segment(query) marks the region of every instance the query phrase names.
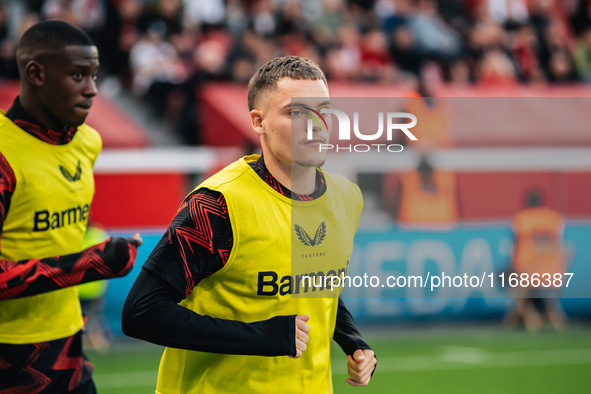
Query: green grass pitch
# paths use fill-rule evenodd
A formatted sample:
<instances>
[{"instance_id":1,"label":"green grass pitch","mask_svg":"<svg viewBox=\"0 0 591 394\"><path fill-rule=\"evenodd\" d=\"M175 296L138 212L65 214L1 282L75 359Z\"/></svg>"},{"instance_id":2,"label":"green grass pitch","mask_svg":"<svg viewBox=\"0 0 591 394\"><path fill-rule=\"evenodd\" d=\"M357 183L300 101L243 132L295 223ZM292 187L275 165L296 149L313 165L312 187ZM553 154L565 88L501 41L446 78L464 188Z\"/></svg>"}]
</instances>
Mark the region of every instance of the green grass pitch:
<instances>
[{"instance_id":1,"label":"green grass pitch","mask_svg":"<svg viewBox=\"0 0 591 394\"><path fill-rule=\"evenodd\" d=\"M432 328L385 328L364 330L366 337L378 355L378 368L369 386L364 388L353 388L346 384L346 358L337 345L333 350L333 380L335 393L519 393L591 393L591 330L589 326L573 326L560 333L549 331L530 333L520 330L508 330L498 326L458 327ZM95 367L94 377L99 394L123 393L127 394L154 393L158 365L162 348L140 343L116 343L106 354L87 352Z\"/></svg>"}]
</instances>

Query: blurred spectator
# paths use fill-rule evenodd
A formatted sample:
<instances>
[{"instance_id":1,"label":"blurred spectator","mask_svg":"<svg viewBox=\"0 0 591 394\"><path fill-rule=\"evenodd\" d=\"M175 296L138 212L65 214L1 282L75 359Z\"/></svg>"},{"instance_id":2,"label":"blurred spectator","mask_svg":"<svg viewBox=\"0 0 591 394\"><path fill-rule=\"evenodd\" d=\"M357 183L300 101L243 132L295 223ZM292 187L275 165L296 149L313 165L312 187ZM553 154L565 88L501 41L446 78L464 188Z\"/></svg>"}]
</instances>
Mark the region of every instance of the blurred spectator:
<instances>
[{"instance_id":1,"label":"blurred spectator","mask_svg":"<svg viewBox=\"0 0 591 394\"><path fill-rule=\"evenodd\" d=\"M563 63L559 65L560 70L552 70L552 57L556 61L556 53L560 52L565 55L570 53L570 47L569 40L565 32L556 20L551 20L546 27L543 32L540 48L539 56L541 68L545 73L548 79L557 82L561 81L555 77L553 78L552 74L556 74L557 71L560 74L566 72L562 69L566 66ZM553 67L557 67L556 63ZM557 56L562 56L560 53Z\"/></svg>"},{"instance_id":2,"label":"blurred spectator","mask_svg":"<svg viewBox=\"0 0 591 394\"><path fill-rule=\"evenodd\" d=\"M586 29L576 42L574 53L574 62L575 68L581 80L591 84L591 26Z\"/></svg>"},{"instance_id":3,"label":"blurred spectator","mask_svg":"<svg viewBox=\"0 0 591 394\"><path fill-rule=\"evenodd\" d=\"M543 41L543 33L553 17L554 8L553 5L554 4L553 0L532 0L531 6L529 22L534 29L537 37L538 42Z\"/></svg>"},{"instance_id":4,"label":"blurred spectator","mask_svg":"<svg viewBox=\"0 0 591 394\"><path fill-rule=\"evenodd\" d=\"M396 0L376 0L374 7L374 11L377 17L382 23L386 19L393 16L396 10Z\"/></svg>"},{"instance_id":5,"label":"blurred spectator","mask_svg":"<svg viewBox=\"0 0 591 394\"><path fill-rule=\"evenodd\" d=\"M502 50L489 50L484 55L478 64L477 69L477 79L481 86L488 87L497 86L508 87L512 85L516 82L516 74L514 66L509 57Z\"/></svg>"},{"instance_id":6,"label":"blurred spectator","mask_svg":"<svg viewBox=\"0 0 591 394\"><path fill-rule=\"evenodd\" d=\"M242 1L238 0L227 0L226 4L226 8L225 21L227 27L232 33L235 37L239 37L241 33L247 29L249 23L245 8Z\"/></svg>"},{"instance_id":7,"label":"blurred spectator","mask_svg":"<svg viewBox=\"0 0 591 394\"><path fill-rule=\"evenodd\" d=\"M344 0L322 0L322 10L313 22L314 29L317 31L321 30L320 35L326 35L334 40L341 26L345 24L346 20L346 12Z\"/></svg>"},{"instance_id":8,"label":"blurred spectator","mask_svg":"<svg viewBox=\"0 0 591 394\"><path fill-rule=\"evenodd\" d=\"M163 39L167 39L172 35L179 35L183 30L183 15L182 0L156 0L149 3L139 22L142 32L147 32L148 28L157 24L162 24L165 26L161 29L164 35Z\"/></svg>"},{"instance_id":9,"label":"blurred spectator","mask_svg":"<svg viewBox=\"0 0 591 394\"><path fill-rule=\"evenodd\" d=\"M574 34L578 36L584 32L587 28L591 27L591 0L572 0L575 2L575 6L567 10L569 17L570 24ZM566 5L573 2L564 2L568 4Z\"/></svg>"},{"instance_id":10,"label":"blurred spectator","mask_svg":"<svg viewBox=\"0 0 591 394\"><path fill-rule=\"evenodd\" d=\"M106 14L106 26L100 40L97 41L101 55L101 67L107 75L112 75L116 77L123 86L131 86L131 73L129 63L129 54L132 47L140 40L139 20L144 11L142 0L118 0L108 2Z\"/></svg>"},{"instance_id":11,"label":"blurred spectator","mask_svg":"<svg viewBox=\"0 0 591 394\"><path fill-rule=\"evenodd\" d=\"M567 51L558 49L552 52L549 60L548 71L548 81L552 83L558 83L562 84L575 82L577 80L577 76L573 67L572 59Z\"/></svg>"},{"instance_id":12,"label":"blurred spectator","mask_svg":"<svg viewBox=\"0 0 591 394\"><path fill-rule=\"evenodd\" d=\"M527 0L488 0L488 11L491 17L496 23L509 27L527 22L529 15L528 16Z\"/></svg>"},{"instance_id":13,"label":"blurred spectator","mask_svg":"<svg viewBox=\"0 0 591 394\"><path fill-rule=\"evenodd\" d=\"M183 0L184 16L184 25L189 28L193 29L203 24L212 25L219 25L223 22L225 15L225 6L223 0Z\"/></svg>"},{"instance_id":14,"label":"blurred spectator","mask_svg":"<svg viewBox=\"0 0 591 394\"><path fill-rule=\"evenodd\" d=\"M413 34L416 39L416 50L423 56L444 63L448 63L455 59L460 54L461 48L460 36L454 29L447 25L437 11L437 2L434 0L419 0L416 14L409 19L408 25Z\"/></svg>"},{"instance_id":15,"label":"blurred spectator","mask_svg":"<svg viewBox=\"0 0 591 394\"><path fill-rule=\"evenodd\" d=\"M400 28L407 25L410 17L415 11L414 4L412 0L392 0L392 5L393 11L384 19L383 24L383 28L386 33L390 36L394 33Z\"/></svg>"},{"instance_id":16,"label":"blurred spectator","mask_svg":"<svg viewBox=\"0 0 591 394\"><path fill-rule=\"evenodd\" d=\"M171 93L181 85L188 78L188 71L175 49L169 42L165 41L166 27L163 21L155 20L148 28L147 32L132 48L130 54L130 63L132 75L132 91L136 96L147 98L154 115L163 117L166 113L167 101Z\"/></svg>"},{"instance_id":17,"label":"blurred spectator","mask_svg":"<svg viewBox=\"0 0 591 394\"><path fill-rule=\"evenodd\" d=\"M376 0L347 0L347 12L348 18L356 23L359 27L360 31L364 32L364 33L380 27L380 22L375 13L375 4Z\"/></svg>"},{"instance_id":18,"label":"blurred spectator","mask_svg":"<svg viewBox=\"0 0 591 394\"><path fill-rule=\"evenodd\" d=\"M325 61L326 65L326 73L329 78L337 80L353 80L357 75L361 67L362 55L358 29L355 24L351 23L343 26L339 29L337 44L328 50Z\"/></svg>"},{"instance_id":19,"label":"blurred spectator","mask_svg":"<svg viewBox=\"0 0 591 394\"><path fill-rule=\"evenodd\" d=\"M503 32L501 26L490 20L476 22L474 26L466 32L467 37L466 40L467 41L463 57L466 61L474 81L478 81L478 70L481 65L482 60L489 51L504 51Z\"/></svg>"},{"instance_id":20,"label":"blurred spectator","mask_svg":"<svg viewBox=\"0 0 591 394\"><path fill-rule=\"evenodd\" d=\"M234 82L245 85L247 85L251 77L256 70L254 63L251 58L245 57L237 57L231 64L231 71L230 69L231 78Z\"/></svg>"},{"instance_id":21,"label":"blurred spectator","mask_svg":"<svg viewBox=\"0 0 591 394\"><path fill-rule=\"evenodd\" d=\"M516 29L512 36L512 40L511 47L512 55L515 60L516 68L520 81L533 81L539 74L539 67L537 51L537 39L534 30L531 25L524 24L516 28Z\"/></svg>"},{"instance_id":22,"label":"blurred spectator","mask_svg":"<svg viewBox=\"0 0 591 394\"><path fill-rule=\"evenodd\" d=\"M371 30L364 37L361 44L361 79L364 81L374 82L391 80L393 75L387 41L383 32L378 30Z\"/></svg>"},{"instance_id":23,"label":"blurred spectator","mask_svg":"<svg viewBox=\"0 0 591 394\"><path fill-rule=\"evenodd\" d=\"M71 0L67 1L61 0L45 0L41 8L41 15L43 19L59 19L64 20L74 25L79 27L87 32L93 40L97 41L97 36L103 27L106 19L106 11L105 2L94 0Z\"/></svg>"},{"instance_id":24,"label":"blurred spectator","mask_svg":"<svg viewBox=\"0 0 591 394\"><path fill-rule=\"evenodd\" d=\"M271 40L261 36L251 29L247 29L241 36L235 38L235 42L230 54L230 59L240 57L252 59L254 63L255 67L259 67L280 52Z\"/></svg>"},{"instance_id":25,"label":"blurred spectator","mask_svg":"<svg viewBox=\"0 0 591 394\"><path fill-rule=\"evenodd\" d=\"M443 19L451 26L461 33L467 29L469 21L469 11L468 1L462 0L438 0L438 5L439 11Z\"/></svg>"},{"instance_id":26,"label":"blurred spectator","mask_svg":"<svg viewBox=\"0 0 591 394\"><path fill-rule=\"evenodd\" d=\"M205 74L207 80L218 80L226 78L226 61L230 44L228 37L227 38L223 32L218 34L210 34L207 38L203 38L197 45L193 52L193 64L197 72Z\"/></svg>"},{"instance_id":27,"label":"blurred spectator","mask_svg":"<svg viewBox=\"0 0 591 394\"><path fill-rule=\"evenodd\" d=\"M298 35L309 29L303 16L302 11L301 2L297 0L287 0L285 3L283 8L277 17L277 23L276 32L279 36L294 35Z\"/></svg>"},{"instance_id":28,"label":"blurred spectator","mask_svg":"<svg viewBox=\"0 0 591 394\"><path fill-rule=\"evenodd\" d=\"M416 52L415 39L413 32L406 26L401 26L393 32L392 41L390 48L390 54L395 63L397 64L400 69L410 73L418 74L420 72L423 62L423 58Z\"/></svg>"},{"instance_id":29,"label":"blurred spectator","mask_svg":"<svg viewBox=\"0 0 591 394\"><path fill-rule=\"evenodd\" d=\"M18 71L16 61L16 50L15 41L11 38L8 20L7 10L4 4L0 2L0 78L4 77L9 78L18 78Z\"/></svg>"},{"instance_id":30,"label":"blurred spectator","mask_svg":"<svg viewBox=\"0 0 591 394\"><path fill-rule=\"evenodd\" d=\"M72 6L69 1L57 0L46 0L43 4L41 11L41 15L42 19L58 19L63 20L69 23L78 26L78 21L76 17Z\"/></svg>"},{"instance_id":31,"label":"blurred spectator","mask_svg":"<svg viewBox=\"0 0 591 394\"><path fill-rule=\"evenodd\" d=\"M255 4L253 8L254 13L252 19L252 23L255 31L259 34L263 36L270 37L275 33L276 27L276 18L274 17L275 9L275 3L270 0L256 0Z\"/></svg>"},{"instance_id":32,"label":"blurred spectator","mask_svg":"<svg viewBox=\"0 0 591 394\"><path fill-rule=\"evenodd\" d=\"M460 87L465 87L469 85L472 81L471 77L470 70L467 64L464 60L459 60L451 65L449 73L449 83L455 86Z\"/></svg>"}]
</instances>

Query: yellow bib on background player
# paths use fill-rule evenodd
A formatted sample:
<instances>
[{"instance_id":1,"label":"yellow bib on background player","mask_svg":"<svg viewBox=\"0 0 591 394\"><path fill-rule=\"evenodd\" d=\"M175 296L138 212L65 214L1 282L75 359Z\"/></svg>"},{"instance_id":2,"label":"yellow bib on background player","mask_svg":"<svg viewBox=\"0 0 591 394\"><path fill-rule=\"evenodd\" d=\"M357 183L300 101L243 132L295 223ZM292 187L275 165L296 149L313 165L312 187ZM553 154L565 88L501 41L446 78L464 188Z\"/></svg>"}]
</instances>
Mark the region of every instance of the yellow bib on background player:
<instances>
[{"instance_id":1,"label":"yellow bib on background player","mask_svg":"<svg viewBox=\"0 0 591 394\"><path fill-rule=\"evenodd\" d=\"M51 145L36 138L21 129L0 113L0 150L15 173L16 185L2 231L0 258L15 261L34 258L42 258L79 252L86 227L88 214L94 193L94 181L92 168L101 148L100 135L93 129L85 125L79 127L72 141L63 145ZM82 329L83 321L76 287L68 287L57 291L12 300L0 301L0 343L22 344L49 341L70 336Z\"/></svg>"},{"instance_id":2,"label":"yellow bib on background player","mask_svg":"<svg viewBox=\"0 0 591 394\"><path fill-rule=\"evenodd\" d=\"M156 393L268 393L280 390L285 393L332 393L332 379L330 359L340 289L329 290L319 288L301 287L302 274L325 275L331 270L337 272L346 270L362 206L362 198L358 187L342 177L326 174L327 190L320 198L310 201L293 201L274 190L258 176L247 163L258 160L258 155L245 157L227 167L197 187L219 191L223 194L227 204L233 233L233 246L226 265L219 271L201 281L181 305L202 315L251 323L282 315L310 315L310 329L308 347L301 358L227 355L166 348L160 364Z\"/></svg>"}]
</instances>

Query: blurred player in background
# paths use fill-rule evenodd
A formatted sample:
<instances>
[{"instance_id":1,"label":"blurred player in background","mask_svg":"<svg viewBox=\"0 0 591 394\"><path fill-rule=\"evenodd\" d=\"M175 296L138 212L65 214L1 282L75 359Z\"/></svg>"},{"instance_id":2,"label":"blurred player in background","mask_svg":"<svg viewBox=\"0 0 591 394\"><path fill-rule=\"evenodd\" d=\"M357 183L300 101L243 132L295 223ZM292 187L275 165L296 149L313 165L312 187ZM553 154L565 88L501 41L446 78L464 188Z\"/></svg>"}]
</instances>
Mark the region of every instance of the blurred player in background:
<instances>
[{"instance_id":1,"label":"blurred player in background","mask_svg":"<svg viewBox=\"0 0 591 394\"><path fill-rule=\"evenodd\" d=\"M132 239L112 238L81 252L90 207L94 193L93 165L101 148L100 134L83 123L97 93L95 80L99 64L97 48L84 32L62 21L45 21L35 25L25 32L18 46L17 57L21 83L21 92L7 113L0 113L0 231L1 237L0 266L0 393L95 393L91 365L82 352L82 336L83 320L76 285L94 280L122 276L132 269L141 239L137 233Z\"/></svg>"},{"instance_id":2,"label":"blurred player in background","mask_svg":"<svg viewBox=\"0 0 591 394\"><path fill-rule=\"evenodd\" d=\"M250 392L331 393L332 387L330 352L333 338L348 355L348 383L354 386L367 386L376 364L374 353L362 338L351 315L340 297L322 298L294 297L300 290L292 275L292 205L310 210L325 232L316 242L324 242L325 256L317 262L347 265L362 205L362 197L358 187L344 178L319 171L326 157L317 147L328 141L329 131L315 127L313 140L306 140L305 123L309 107L317 111L330 105L327 83L323 73L315 63L300 57L275 58L262 66L250 81L248 95L251 125L260 138L263 154L244 157L207 179L186 198L168 230L146 262L127 298L123 313L123 329L126 334L167 347L161 361L156 391L160 393L225 393ZM292 103L292 97L301 98L301 104ZM292 133L292 123L302 126Z\"/></svg>"},{"instance_id":3,"label":"blurred player in background","mask_svg":"<svg viewBox=\"0 0 591 394\"><path fill-rule=\"evenodd\" d=\"M553 283L554 275L566 272L567 255L564 246L564 218L561 213L542 204L542 197L539 193L534 191L527 195L526 208L517 213L513 219L513 228L515 236L512 273L527 275L529 279L537 277L540 281L541 286L516 288L516 301L515 308L509 312L506 318L507 323L514 324L521 320L529 331L535 331L540 329L546 320L557 330L562 329L566 322L566 317L559 303L558 290L547 285Z\"/></svg>"}]
</instances>

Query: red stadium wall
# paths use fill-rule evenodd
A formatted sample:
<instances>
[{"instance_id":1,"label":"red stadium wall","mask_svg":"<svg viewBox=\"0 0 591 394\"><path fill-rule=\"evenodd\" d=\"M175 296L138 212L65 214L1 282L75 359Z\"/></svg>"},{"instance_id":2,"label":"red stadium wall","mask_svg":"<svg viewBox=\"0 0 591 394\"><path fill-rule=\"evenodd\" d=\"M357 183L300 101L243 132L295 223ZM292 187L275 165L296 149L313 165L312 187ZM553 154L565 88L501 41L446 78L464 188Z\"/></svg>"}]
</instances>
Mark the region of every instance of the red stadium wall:
<instances>
[{"instance_id":1,"label":"red stadium wall","mask_svg":"<svg viewBox=\"0 0 591 394\"><path fill-rule=\"evenodd\" d=\"M458 191L462 217L469 220L494 219L509 217L524 208L527 194L534 189L541 193L547 205L555 209L564 211L564 198L559 193L559 185L565 177L561 174L546 172L484 172L474 173L466 172L457 174Z\"/></svg>"},{"instance_id":2,"label":"red stadium wall","mask_svg":"<svg viewBox=\"0 0 591 394\"><path fill-rule=\"evenodd\" d=\"M580 216L591 216L591 172L572 172L566 174L565 184L566 186L566 211L568 215Z\"/></svg>"},{"instance_id":3,"label":"red stadium wall","mask_svg":"<svg viewBox=\"0 0 591 394\"><path fill-rule=\"evenodd\" d=\"M243 146L245 141L249 141L258 146L258 136L251 130L248 118L249 114L246 98L246 91L244 86L227 84L219 85L213 85L207 85L200 93L201 100L200 105L197 109L200 116L199 139L202 144L213 147L230 146Z\"/></svg>"},{"instance_id":4,"label":"red stadium wall","mask_svg":"<svg viewBox=\"0 0 591 394\"><path fill-rule=\"evenodd\" d=\"M188 187L187 182L187 175L182 173L142 173L102 174L95 174L96 193L92 207L92 219L106 228L156 227L161 228L169 225L177 210L180 203L184 198Z\"/></svg>"},{"instance_id":5,"label":"red stadium wall","mask_svg":"<svg viewBox=\"0 0 591 394\"><path fill-rule=\"evenodd\" d=\"M591 217L591 205L588 200L591 195L591 172L457 172L458 201L460 205L460 219L468 221L479 220L507 220L524 206L525 198L528 192L534 189L541 192L547 204L573 218ZM149 227L158 228L167 227L187 193L194 185L189 185L189 175L179 172L164 173L99 173L95 175L96 192L92 210L93 219L102 225L109 228ZM392 202L396 197L395 174L386 175L384 201Z\"/></svg>"}]
</instances>

